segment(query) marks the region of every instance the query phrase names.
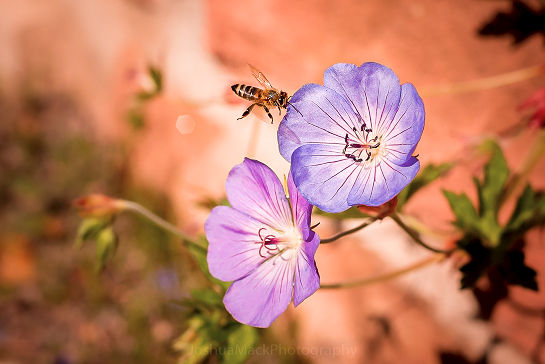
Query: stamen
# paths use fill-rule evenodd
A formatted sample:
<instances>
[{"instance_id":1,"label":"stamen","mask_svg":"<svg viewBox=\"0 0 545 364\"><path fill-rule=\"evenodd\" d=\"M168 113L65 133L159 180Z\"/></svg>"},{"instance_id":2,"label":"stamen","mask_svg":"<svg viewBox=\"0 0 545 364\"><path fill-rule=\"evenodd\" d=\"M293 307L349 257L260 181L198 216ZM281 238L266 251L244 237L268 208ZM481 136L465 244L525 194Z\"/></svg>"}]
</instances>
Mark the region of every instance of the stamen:
<instances>
[{"instance_id":1,"label":"stamen","mask_svg":"<svg viewBox=\"0 0 545 364\"><path fill-rule=\"evenodd\" d=\"M365 161L369 161L373 156L370 150L379 148L380 144L378 135L376 135L372 138L369 138L373 128L368 128L366 123L359 117L361 124L360 128L352 127L352 131L354 132L354 136L351 138L347 132L344 137L345 145L343 148L342 153L346 158L351 159L355 162L359 163L364 161L361 157L365 151L366 157Z\"/></svg>"},{"instance_id":2,"label":"stamen","mask_svg":"<svg viewBox=\"0 0 545 364\"><path fill-rule=\"evenodd\" d=\"M279 248L277 244L278 244L280 240L274 235L273 234L269 234L263 237L261 233L264 230L266 230L266 228L260 228L258 231L258 235L261 241L255 243L257 244L261 244L261 245L258 252L261 257L263 258L267 258L262 252L264 247L265 248L266 248L268 254L271 255L273 251L279 251Z\"/></svg>"}]
</instances>

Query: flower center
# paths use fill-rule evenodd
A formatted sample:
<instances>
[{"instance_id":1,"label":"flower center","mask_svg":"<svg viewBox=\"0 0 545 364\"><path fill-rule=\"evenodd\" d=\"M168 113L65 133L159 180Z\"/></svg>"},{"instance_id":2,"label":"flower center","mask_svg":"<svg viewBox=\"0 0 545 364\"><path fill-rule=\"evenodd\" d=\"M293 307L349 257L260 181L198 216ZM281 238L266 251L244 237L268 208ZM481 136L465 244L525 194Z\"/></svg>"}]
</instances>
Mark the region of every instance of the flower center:
<instances>
[{"instance_id":1,"label":"flower center","mask_svg":"<svg viewBox=\"0 0 545 364\"><path fill-rule=\"evenodd\" d=\"M353 161L358 163L363 162L367 162L375 158L379 154L380 140L378 135L373 135L372 129L367 127L365 122L363 122L359 130L355 127L352 128L354 135L346 134L344 139L345 145L342 152L346 158L352 159Z\"/></svg>"},{"instance_id":2,"label":"flower center","mask_svg":"<svg viewBox=\"0 0 545 364\"><path fill-rule=\"evenodd\" d=\"M286 260L297 254L293 254L293 252L299 249L302 245L303 241L301 233L296 227L292 226L284 231L275 231L275 233L281 233L277 235L273 234L267 234L267 228L264 227L259 229L258 234L260 241L256 242L256 244L261 244L259 251L259 255L263 258L267 258L278 254Z\"/></svg>"}]
</instances>

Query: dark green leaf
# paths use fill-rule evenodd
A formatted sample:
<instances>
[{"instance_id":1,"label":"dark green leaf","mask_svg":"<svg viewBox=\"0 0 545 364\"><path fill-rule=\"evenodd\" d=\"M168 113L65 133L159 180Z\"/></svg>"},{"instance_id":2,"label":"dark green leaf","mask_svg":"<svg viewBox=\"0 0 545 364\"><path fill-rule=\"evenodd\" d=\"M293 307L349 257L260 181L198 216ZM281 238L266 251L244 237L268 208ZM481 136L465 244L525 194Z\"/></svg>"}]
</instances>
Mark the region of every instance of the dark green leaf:
<instances>
[{"instance_id":1,"label":"dark green leaf","mask_svg":"<svg viewBox=\"0 0 545 364\"><path fill-rule=\"evenodd\" d=\"M435 180L445 175L455 165L452 163L442 163L440 164L430 164L423 168L418 175L414 178L412 182L407 185L398 195L398 199L397 210L400 211L407 201L419 190Z\"/></svg>"},{"instance_id":2,"label":"dark green leaf","mask_svg":"<svg viewBox=\"0 0 545 364\"><path fill-rule=\"evenodd\" d=\"M458 195L449 191L443 190L443 192L448 201L451 208L456 218L454 224L463 230L471 233L475 235L480 235L479 217L476 211L468 197L465 193Z\"/></svg>"},{"instance_id":3,"label":"dark green leaf","mask_svg":"<svg viewBox=\"0 0 545 364\"><path fill-rule=\"evenodd\" d=\"M149 66L149 72L155 86L156 93L160 93L162 91L163 87L163 81L162 72L157 68L153 66Z\"/></svg>"},{"instance_id":4,"label":"dark green leaf","mask_svg":"<svg viewBox=\"0 0 545 364\"><path fill-rule=\"evenodd\" d=\"M519 250L512 250L507 253L502 263L499 267L500 271L507 282L513 285L518 285L532 290L537 291L538 287L536 279L536 271L525 264L525 256L523 251Z\"/></svg>"},{"instance_id":5,"label":"dark green leaf","mask_svg":"<svg viewBox=\"0 0 545 364\"><path fill-rule=\"evenodd\" d=\"M505 235L510 236L515 238L521 234L536 226L545 224L545 195L541 192L537 193L528 185L527 185L517 202L516 206L505 229Z\"/></svg>"},{"instance_id":6,"label":"dark green leaf","mask_svg":"<svg viewBox=\"0 0 545 364\"><path fill-rule=\"evenodd\" d=\"M208 242L204 236L201 236L196 244L205 248L206 249L201 249L196 247L192 245L188 245L189 250L195 258L201 270L208 279L220 287L221 287L225 292L230 285L230 282L224 282L215 278L210 274L207 261L207 252Z\"/></svg>"},{"instance_id":7,"label":"dark green leaf","mask_svg":"<svg viewBox=\"0 0 545 364\"><path fill-rule=\"evenodd\" d=\"M94 217L90 217L82 220L78 229L75 245L78 249L87 241L96 239L96 238L100 232L111 224L111 219L99 218Z\"/></svg>"},{"instance_id":8,"label":"dark green leaf","mask_svg":"<svg viewBox=\"0 0 545 364\"><path fill-rule=\"evenodd\" d=\"M194 300L202 304L211 306L222 305L222 298L215 290L208 288L203 289L196 289L191 291L191 295Z\"/></svg>"},{"instance_id":9,"label":"dark green leaf","mask_svg":"<svg viewBox=\"0 0 545 364\"><path fill-rule=\"evenodd\" d=\"M210 197L205 197L197 202L197 206L205 208L209 210L210 210L217 206L229 206L229 202L228 202L227 198L224 197L219 199L215 199Z\"/></svg>"},{"instance_id":10,"label":"dark green leaf","mask_svg":"<svg viewBox=\"0 0 545 364\"><path fill-rule=\"evenodd\" d=\"M118 240L117 236L111 227L100 230L96 238L96 248L97 266L97 270L101 270L105 266L106 262L114 256L117 249L118 244Z\"/></svg>"},{"instance_id":11,"label":"dark green leaf","mask_svg":"<svg viewBox=\"0 0 545 364\"><path fill-rule=\"evenodd\" d=\"M500 206L505 187L509 174L509 170L501 149L496 143L491 144L492 155L489 161L485 166L484 171L484 179L482 183L475 179L474 180L478 192L479 200L479 210L481 234L486 237L492 245L498 245L502 229L498 222L497 216Z\"/></svg>"},{"instance_id":12,"label":"dark green leaf","mask_svg":"<svg viewBox=\"0 0 545 364\"><path fill-rule=\"evenodd\" d=\"M495 215L499 209L500 202L509 173L508 167L502 152L498 145L494 145L491 158L485 167L485 171L484 180L482 186L482 201L479 202L484 206L485 213L489 210L493 211Z\"/></svg>"},{"instance_id":13,"label":"dark green leaf","mask_svg":"<svg viewBox=\"0 0 545 364\"><path fill-rule=\"evenodd\" d=\"M136 107L131 109L127 112L127 118L129 122L129 123L134 130L139 130L145 127L145 121L143 113L143 111L139 108Z\"/></svg>"},{"instance_id":14,"label":"dark green leaf","mask_svg":"<svg viewBox=\"0 0 545 364\"><path fill-rule=\"evenodd\" d=\"M224 353L221 358L221 362L225 364L239 364L244 362L248 358L252 351L252 349L256 344L258 340L258 331L253 327L242 325L236 325L230 332L227 339L227 344L219 351Z\"/></svg>"},{"instance_id":15,"label":"dark green leaf","mask_svg":"<svg viewBox=\"0 0 545 364\"><path fill-rule=\"evenodd\" d=\"M462 274L461 285L461 289L473 287L481 276L485 273L489 266L491 261L491 253L490 249L482 245L481 241L476 238L465 237L456 243L459 248L466 251L470 257L470 261L460 268Z\"/></svg>"}]
</instances>

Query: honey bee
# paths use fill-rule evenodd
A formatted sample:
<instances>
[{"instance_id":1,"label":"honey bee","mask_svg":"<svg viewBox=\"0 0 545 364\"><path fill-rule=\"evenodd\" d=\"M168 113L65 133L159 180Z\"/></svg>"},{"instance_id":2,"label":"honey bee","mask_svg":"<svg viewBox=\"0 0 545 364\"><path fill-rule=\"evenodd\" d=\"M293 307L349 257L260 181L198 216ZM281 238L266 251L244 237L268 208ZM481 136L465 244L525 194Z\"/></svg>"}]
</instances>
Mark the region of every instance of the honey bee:
<instances>
[{"instance_id":1,"label":"honey bee","mask_svg":"<svg viewBox=\"0 0 545 364\"><path fill-rule=\"evenodd\" d=\"M252 86L241 84L235 84L231 86L231 88L237 96L250 101L255 101L244 112L241 117L237 118L237 121L249 115L254 106L259 106L263 108L273 124L273 117L270 112L268 107L277 107L281 116L281 108L286 109L288 104L291 105L300 113L289 101L290 98L285 91L278 90L272 86L263 73L251 65L249 65L252 74L264 89Z\"/></svg>"}]
</instances>

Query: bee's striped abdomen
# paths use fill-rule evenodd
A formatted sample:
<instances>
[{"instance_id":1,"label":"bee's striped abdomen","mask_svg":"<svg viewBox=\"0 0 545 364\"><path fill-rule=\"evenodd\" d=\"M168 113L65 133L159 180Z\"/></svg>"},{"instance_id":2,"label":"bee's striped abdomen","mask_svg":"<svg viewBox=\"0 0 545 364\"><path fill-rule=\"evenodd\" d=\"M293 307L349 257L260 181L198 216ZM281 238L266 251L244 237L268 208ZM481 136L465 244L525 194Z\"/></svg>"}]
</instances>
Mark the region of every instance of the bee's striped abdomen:
<instances>
[{"instance_id":1,"label":"bee's striped abdomen","mask_svg":"<svg viewBox=\"0 0 545 364\"><path fill-rule=\"evenodd\" d=\"M259 98L261 93L260 89L256 87L242 84L236 84L231 86L232 90L234 91L236 95L247 100L253 101Z\"/></svg>"}]
</instances>

